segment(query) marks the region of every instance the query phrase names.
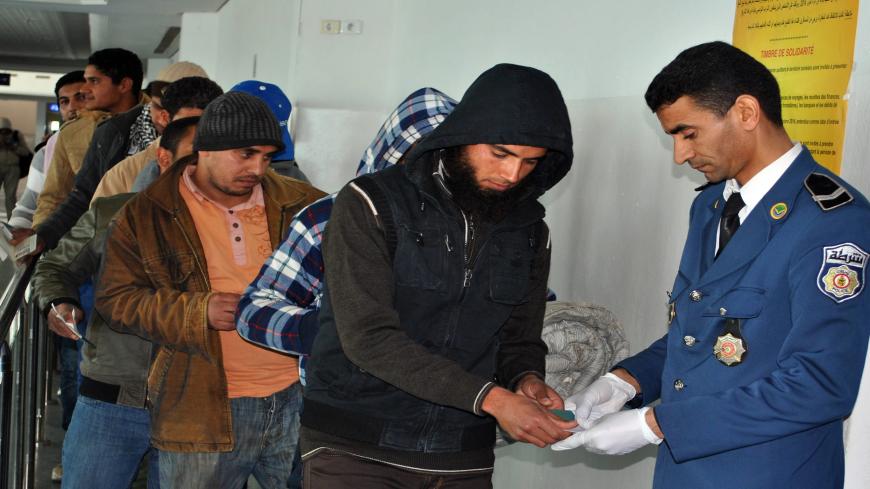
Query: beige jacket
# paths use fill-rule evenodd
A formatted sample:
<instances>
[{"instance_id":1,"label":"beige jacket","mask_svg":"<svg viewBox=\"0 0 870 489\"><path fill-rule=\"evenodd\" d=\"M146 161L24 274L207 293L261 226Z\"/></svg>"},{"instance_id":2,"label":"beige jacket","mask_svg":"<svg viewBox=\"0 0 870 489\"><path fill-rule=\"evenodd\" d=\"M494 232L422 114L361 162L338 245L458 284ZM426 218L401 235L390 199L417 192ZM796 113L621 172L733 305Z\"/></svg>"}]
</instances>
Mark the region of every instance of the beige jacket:
<instances>
[{"instance_id":1,"label":"beige jacket","mask_svg":"<svg viewBox=\"0 0 870 489\"><path fill-rule=\"evenodd\" d=\"M80 169L94 132L98 124L112 115L108 112L100 111L81 111L77 118L63 125L59 134L51 162L45 162L49 168L45 178L44 187L37 200L37 207L33 217L33 227L35 228L40 224L62 203L73 187L75 176Z\"/></svg>"},{"instance_id":2,"label":"beige jacket","mask_svg":"<svg viewBox=\"0 0 870 489\"><path fill-rule=\"evenodd\" d=\"M123 193L131 192L134 183L138 175L148 164L148 163L157 159L157 149L159 145L160 139L159 137L143 150L126 158L110 169L102 178L95 191L91 201L91 206L99 197L106 197Z\"/></svg>"}]
</instances>

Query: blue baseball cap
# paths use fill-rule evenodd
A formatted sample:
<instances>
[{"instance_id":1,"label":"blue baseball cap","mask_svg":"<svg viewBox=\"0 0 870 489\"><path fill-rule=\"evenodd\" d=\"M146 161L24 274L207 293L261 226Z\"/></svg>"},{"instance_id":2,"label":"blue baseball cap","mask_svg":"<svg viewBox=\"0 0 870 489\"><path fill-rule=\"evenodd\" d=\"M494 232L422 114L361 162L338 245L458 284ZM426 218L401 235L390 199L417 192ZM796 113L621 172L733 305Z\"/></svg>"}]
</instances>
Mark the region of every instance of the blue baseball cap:
<instances>
[{"instance_id":1,"label":"blue baseball cap","mask_svg":"<svg viewBox=\"0 0 870 489\"><path fill-rule=\"evenodd\" d=\"M273 156L273 161L286 161L295 159L294 148L294 144L290 135L288 126L289 120L292 110L292 104L282 90L277 86L273 84L256 80L247 80L237 84L230 89L230 92L242 92L250 94L264 101L275 116L281 127L281 133L285 148L281 151Z\"/></svg>"}]
</instances>

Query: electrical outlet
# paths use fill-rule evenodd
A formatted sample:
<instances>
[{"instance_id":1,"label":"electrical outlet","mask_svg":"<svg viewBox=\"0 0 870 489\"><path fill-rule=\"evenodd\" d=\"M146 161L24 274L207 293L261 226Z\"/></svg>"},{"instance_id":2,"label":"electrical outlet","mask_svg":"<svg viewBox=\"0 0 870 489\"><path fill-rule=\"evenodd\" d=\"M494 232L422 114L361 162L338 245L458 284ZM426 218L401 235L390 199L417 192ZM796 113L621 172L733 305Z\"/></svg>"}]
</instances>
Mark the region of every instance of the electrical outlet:
<instances>
[{"instance_id":1,"label":"electrical outlet","mask_svg":"<svg viewBox=\"0 0 870 489\"><path fill-rule=\"evenodd\" d=\"M341 33L342 24L341 20L325 19L321 21L321 26L320 30L321 34L337 34Z\"/></svg>"},{"instance_id":2,"label":"electrical outlet","mask_svg":"<svg viewBox=\"0 0 870 489\"><path fill-rule=\"evenodd\" d=\"M341 27L340 32L343 34L362 34L362 20L342 20L341 23Z\"/></svg>"}]
</instances>

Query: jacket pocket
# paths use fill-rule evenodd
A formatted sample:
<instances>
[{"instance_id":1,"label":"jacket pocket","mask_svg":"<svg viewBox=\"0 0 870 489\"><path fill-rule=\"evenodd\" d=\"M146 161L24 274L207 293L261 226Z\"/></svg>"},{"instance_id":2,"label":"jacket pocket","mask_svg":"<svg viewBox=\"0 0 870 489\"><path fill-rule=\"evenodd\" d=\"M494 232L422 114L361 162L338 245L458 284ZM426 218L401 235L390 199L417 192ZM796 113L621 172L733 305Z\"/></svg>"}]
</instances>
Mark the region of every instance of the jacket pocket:
<instances>
[{"instance_id":1,"label":"jacket pocket","mask_svg":"<svg viewBox=\"0 0 870 489\"><path fill-rule=\"evenodd\" d=\"M147 404L149 409L155 414L159 411L165 393L164 388L166 378L171 367L174 354L174 350L166 347L160 347L154 360L152 363L147 383Z\"/></svg>"},{"instance_id":2,"label":"jacket pocket","mask_svg":"<svg viewBox=\"0 0 870 489\"><path fill-rule=\"evenodd\" d=\"M446 263L444 236L439 229L433 228L413 229L403 225L397 230L397 245L394 258L394 274L397 285L418 288L426 290L436 290L441 289L445 286L444 278Z\"/></svg>"},{"instance_id":3,"label":"jacket pocket","mask_svg":"<svg viewBox=\"0 0 870 489\"><path fill-rule=\"evenodd\" d=\"M757 317L760 315L764 307L766 290L754 287L738 287L727 292L720 298L712 302L712 305L702 312L702 316L709 317L720 317L740 319L749 319Z\"/></svg>"},{"instance_id":4,"label":"jacket pocket","mask_svg":"<svg viewBox=\"0 0 870 489\"><path fill-rule=\"evenodd\" d=\"M494 236L490 245L489 255L490 267L490 298L495 302L510 305L518 305L529 301L530 277L534 253L525 232L516 232L506 236Z\"/></svg>"}]
</instances>

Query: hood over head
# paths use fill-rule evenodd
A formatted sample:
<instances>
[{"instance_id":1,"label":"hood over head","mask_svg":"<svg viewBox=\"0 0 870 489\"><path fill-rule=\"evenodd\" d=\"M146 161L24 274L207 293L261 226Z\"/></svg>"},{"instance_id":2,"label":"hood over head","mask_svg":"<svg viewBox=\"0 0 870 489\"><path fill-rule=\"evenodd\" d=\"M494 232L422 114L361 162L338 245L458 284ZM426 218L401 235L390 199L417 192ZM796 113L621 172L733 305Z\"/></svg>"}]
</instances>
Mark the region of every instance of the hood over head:
<instances>
[{"instance_id":1,"label":"hood over head","mask_svg":"<svg viewBox=\"0 0 870 489\"><path fill-rule=\"evenodd\" d=\"M480 75L470 86L453 112L435 131L420 142L407 156L409 163L420 158L425 153L450 147L477 144L495 144L545 147L550 151L527 178L532 178L541 193L552 187L565 176L571 167L573 156L573 144L570 121L563 97L555 81L547 74L534 68L510 64L498 64Z\"/></svg>"},{"instance_id":2,"label":"hood over head","mask_svg":"<svg viewBox=\"0 0 870 489\"><path fill-rule=\"evenodd\" d=\"M389 115L373 141L365 150L357 170L357 176L377 172L397 163L412 145L438 127L453 110L458 102L435 88L425 87L412 93Z\"/></svg>"}]
</instances>

